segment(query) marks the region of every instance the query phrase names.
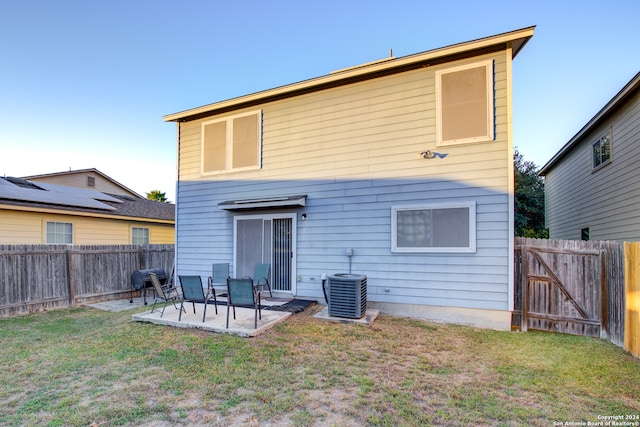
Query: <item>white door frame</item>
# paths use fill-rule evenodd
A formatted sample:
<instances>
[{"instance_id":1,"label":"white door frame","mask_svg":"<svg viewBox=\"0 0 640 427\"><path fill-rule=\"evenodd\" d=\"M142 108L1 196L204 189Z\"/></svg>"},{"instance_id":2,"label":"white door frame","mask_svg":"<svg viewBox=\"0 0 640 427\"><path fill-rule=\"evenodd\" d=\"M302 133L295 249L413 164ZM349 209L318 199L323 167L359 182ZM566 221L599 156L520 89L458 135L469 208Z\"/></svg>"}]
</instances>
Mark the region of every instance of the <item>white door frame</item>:
<instances>
[{"instance_id":1,"label":"white door frame","mask_svg":"<svg viewBox=\"0 0 640 427\"><path fill-rule=\"evenodd\" d=\"M274 214L234 215L233 231L233 275L235 276L238 263L236 258L237 256L237 224L239 220L243 220L260 219L264 220L283 219L291 219L292 223L291 224L291 248L292 252L291 261L291 271L290 275L291 291L292 295L296 295L297 289L297 276L296 272L297 256L297 213L276 213ZM273 245L273 223L272 221L271 234L271 241ZM272 266L272 274L273 272L273 264Z\"/></svg>"}]
</instances>

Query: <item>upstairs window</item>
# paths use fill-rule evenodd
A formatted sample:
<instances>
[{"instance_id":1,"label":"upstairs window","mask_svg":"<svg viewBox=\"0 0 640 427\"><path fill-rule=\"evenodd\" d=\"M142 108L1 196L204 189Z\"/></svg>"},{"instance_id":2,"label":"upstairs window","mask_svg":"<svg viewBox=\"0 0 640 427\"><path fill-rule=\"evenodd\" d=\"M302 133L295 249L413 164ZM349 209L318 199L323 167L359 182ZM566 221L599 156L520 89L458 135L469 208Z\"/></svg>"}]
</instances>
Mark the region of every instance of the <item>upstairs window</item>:
<instances>
[{"instance_id":1,"label":"upstairs window","mask_svg":"<svg viewBox=\"0 0 640 427\"><path fill-rule=\"evenodd\" d=\"M593 169L596 169L610 162L611 160L611 133L610 131L605 135L600 138L600 139L593 143L592 150L593 156Z\"/></svg>"},{"instance_id":2,"label":"upstairs window","mask_svg":"<svg viewBox=\"0 0 640 427\"><path fill-rule=\"evenodd\" d=\"M46 222L46 244L73 244L73 223L55 222Z\"/></svg>"},{"instance_id":3,"label":"upstairs window","mask_svg":"<svg viewBox=\"0 0 640 427\"><path fill-rule=\"evenodd\" d=\"M261 111L248 113L202 123L202 174L210 174L236 170L255 169L260 167L261 124Z\"/></svg>"},{"instance_id":4,"label":"upstairs window","mask_svg":"<svg viewBox=\"0 0 640 427\"><path fill-rule=\"evenodd\" d=\"M392 252L419 253L423 252L438 253L468 253L476 251L476 215L474 202L435 204L415 206L392 207Z\"/></svg>"},{"instance_id":5,"label":"upstairs window","mask_svg":"<svg viewBox=\"0 0 640 427\"><path fill-rule=\"evenodd\" d=\"M449 145L473 142L490 141L494 139L494 96L493 73L493 61L490 60L441 70L435 72L436 100L437 145Z\"/></svg>"}]
</instances>

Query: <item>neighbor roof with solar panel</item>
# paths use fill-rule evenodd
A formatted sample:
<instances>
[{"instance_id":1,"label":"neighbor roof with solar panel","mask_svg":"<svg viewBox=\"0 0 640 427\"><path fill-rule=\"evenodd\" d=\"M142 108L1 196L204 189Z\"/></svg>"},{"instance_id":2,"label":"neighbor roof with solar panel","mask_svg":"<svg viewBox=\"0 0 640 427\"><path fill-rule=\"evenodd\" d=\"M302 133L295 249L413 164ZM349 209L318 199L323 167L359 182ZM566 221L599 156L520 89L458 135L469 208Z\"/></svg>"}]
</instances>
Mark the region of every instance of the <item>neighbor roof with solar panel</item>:
<instances>
[{"instance_id":1,"label":"neighbor roof with solar panel","mask_svg":"<svg viewBox=\"0 0 640 427\"><path fill-rule=\"evenodd\" d=\"M75 207L98 209L109 211L115 210L115 208L103 202L112 202L119 203L120 200L106 194L93 190L89 190L45 183L35 183L26 180L13 178L0 178L0 199L3 199L26 202L44 203L48 204Z\"/></svg>"}]
</instances>

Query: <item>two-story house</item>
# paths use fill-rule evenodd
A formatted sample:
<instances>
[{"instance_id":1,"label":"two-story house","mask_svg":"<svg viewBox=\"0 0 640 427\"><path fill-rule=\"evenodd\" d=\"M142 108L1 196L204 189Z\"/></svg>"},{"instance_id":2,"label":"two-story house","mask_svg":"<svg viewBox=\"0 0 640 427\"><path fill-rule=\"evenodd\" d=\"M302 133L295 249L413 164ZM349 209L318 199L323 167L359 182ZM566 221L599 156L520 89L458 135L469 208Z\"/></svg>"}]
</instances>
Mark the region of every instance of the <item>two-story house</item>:
<instances>
[{"instance_id":1,"label":"two-story house","mask_svg":"<svg viewBox=\"0 0 640 427\"><path fill-rule=\"evenodd\" d=\"M275 292L323 301L322 279L327 275L350 272L366 275L368 304L382 312L501 329L510 329L513 300L513 188L512 61L533 35L532 27L397 58L392 57L315 78L167 115L163 120L177 123L178 166L177 221L177 273L210 276L212 263L229 262L233 276L251 275L256 262L271 263L271 285Z\"/></svg>"},{"instance_id":2,"label":"two-story house","mask_svg":"<svg viewBox=\"0 0 640 427\"><path fill-rule=\"evenodd\" d=\"M545 177L545 220L552 239L581 240L605 240L636 241L640 239L640 170L637 165L640 161L640 73L638 73L570 140L541 169L539 174Z\"/></svg>"}]
</instances>

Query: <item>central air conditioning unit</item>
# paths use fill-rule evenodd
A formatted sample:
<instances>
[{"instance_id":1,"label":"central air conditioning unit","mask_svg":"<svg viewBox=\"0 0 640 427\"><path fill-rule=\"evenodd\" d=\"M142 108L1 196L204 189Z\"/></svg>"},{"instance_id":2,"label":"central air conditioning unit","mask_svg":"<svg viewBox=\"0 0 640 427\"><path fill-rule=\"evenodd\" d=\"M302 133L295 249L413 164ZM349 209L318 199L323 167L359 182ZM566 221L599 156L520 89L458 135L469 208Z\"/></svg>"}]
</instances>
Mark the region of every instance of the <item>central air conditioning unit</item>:
<instances>
[{"instance_id":1,"label":"central air conditioning unit","mask_svg":"<svg viewBox=\"0 0 640 427\"><path fill-rule=\"evenodd\" d=\"M328 285L328 314L332 316L357 319L361 318L366 314L367 304L367 279L366 275L350 274L337 274L329 276Z\"/></svg>"}]
</instances>

